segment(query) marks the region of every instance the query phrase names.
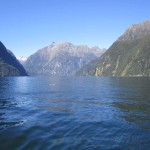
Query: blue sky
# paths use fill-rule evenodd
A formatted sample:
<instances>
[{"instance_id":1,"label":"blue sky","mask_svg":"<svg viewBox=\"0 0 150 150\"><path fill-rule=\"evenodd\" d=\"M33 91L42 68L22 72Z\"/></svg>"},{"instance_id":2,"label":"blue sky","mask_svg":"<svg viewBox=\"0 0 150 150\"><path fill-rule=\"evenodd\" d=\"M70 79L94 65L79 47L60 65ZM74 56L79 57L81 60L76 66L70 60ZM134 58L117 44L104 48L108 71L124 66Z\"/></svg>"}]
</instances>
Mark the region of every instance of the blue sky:
<instances>
[{"instance_id":1,"label":"blue sky","mask_svg":"<svg viewBox=\"0 0 150 150\"><path fill-rule=\"evenodd\" d=\"M0 16L1 20L0 25L0 39L8 49L12 50L16 56L28 56L34 53L39 49L51 44L52 40L56 42L67 41L79 45L81 44L91 46L98 46L102 48L108 48L130 25L134 24L150 19L150 0L0 0Z\"/></svg>"}]
</instances>

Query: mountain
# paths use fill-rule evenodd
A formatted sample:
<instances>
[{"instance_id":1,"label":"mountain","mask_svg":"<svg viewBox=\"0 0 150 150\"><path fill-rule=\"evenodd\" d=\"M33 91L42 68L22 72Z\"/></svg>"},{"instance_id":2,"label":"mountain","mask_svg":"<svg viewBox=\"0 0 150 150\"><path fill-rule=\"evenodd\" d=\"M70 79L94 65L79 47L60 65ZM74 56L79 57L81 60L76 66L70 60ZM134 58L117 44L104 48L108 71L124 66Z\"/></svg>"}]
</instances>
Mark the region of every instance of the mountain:
<instances>
[{"instance_id":1,"label":"mountain","mask_svg":"<svg viewBox=\"0 0 150 150\"><path fill-rule=\"evenodd\" d=\"M147 35L150 35L150 19L146 21L138 24L135 24L129 27L122 36L119 37L118 41L125 41L136 40L141 38Z\"/></svg>"},{"instance_id":2,"label":"mountain","mask_svg":"<svg viewBox=\"0 0 150 150\"><path fill-rule=\"evenodd\" d=\"M6 47L2 44L4 43L0 42L0 76L26 76L27 74L25 70L21 64L19 63L14 55L11 51L6 49Z\"/></svg>"},{"instance_id":3,"label":"mountain","mask_svg":"<svg viewBox=\"0 0 150 150\"><path fill-rule=\"evenodd\" d=\"M102 57L99 57L93 60L87 64L85 65L74 74L77 76L93 76L94 75L96 66L98 65L101 58Z\"/></svg>"},{"instance_id":4,"label":"mountain","mask_svg":"<svg viewBox=\"0 0 150 150\"><path fill-rule=\"evenodd\" d=\"M91 61L99 57L104 53L105 49L101 49L97 47L94 47L90 48L87 46L82 45L78 46L76 46L68 42L63 42L56 44L54 43L49 46L46 47L39 50L34 54L30 56L27 60L24 65L25 69L27 70L29 74L34 75L41 75L60 76L69 76L73 75L82 67Z\"/></svg>"},{"instance_id":5,"label":"mountain","mask_svg":"<svg viewBox=\"0 0 150 150\"><path fill-rule=\"evenodd\" d=\"M84 75L105 76L150 76L150 20L147 21L133 25L127 29L123 35L119 37L117 41L115 41L112 45L97 61L96 65L89 64L85 67L87 68L82 68L78 73L78 75ZM88 68L93 68L91 72L91 69Z\"/></svg>"},{"instance_id":6,"label":"mountain","mask_svg":"<svg viewBox=\"0 0 150 150\"><path fill-rule=\"evenodd\" d=\"M22 57L17 57L17 59L22 65L26 62L27 58L28 57L20 56Z\"/></svg>"}]
</instances>

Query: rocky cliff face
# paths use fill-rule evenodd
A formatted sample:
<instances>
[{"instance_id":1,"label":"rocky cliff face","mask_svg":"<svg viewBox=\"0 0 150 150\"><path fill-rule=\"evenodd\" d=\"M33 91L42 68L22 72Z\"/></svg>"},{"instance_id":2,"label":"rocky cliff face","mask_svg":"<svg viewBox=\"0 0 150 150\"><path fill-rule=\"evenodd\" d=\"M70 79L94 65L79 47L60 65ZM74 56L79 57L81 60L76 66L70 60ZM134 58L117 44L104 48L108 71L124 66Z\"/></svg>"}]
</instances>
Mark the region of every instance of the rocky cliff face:
<instances>
[{"instance_id":1,"label":"rocky cliff face","mask_svg":"<svg viewBox=\"0 0 150 150\"><path fill-rule=\"evenodd\" d=\"M113 44L103 55L99 60L93 70L90 74L90 70L85 74L85 70L84 67L80 73L80 75L89 75L102 76L150 76L150 20L147 21L139 24L137 24L132 26L128 28L126 32L115 42Z\"/></svg>"},{"instance_id":2,"label":"rocky cliff face","mask_svg":"<svg viewBox=\"0 0 150 150\"><path fill-rule=\"evenodd\" d=\"M25 70L22 65L18 62L16 58L11 51L6 49L4 45L3 46L2 42L0 42L0 76L26 76L27 74Z\"/></svg>"},{"instance_id":3,"label":"rocky cliff face","mask_svg":"<svg viewBox=\"0 0 150 150\"><path fill-rule=\"evenodd\" d=\"M97 47L90 48L87 46L76 46L70 43L66 42L64 42L57 44L53 44L38 51L34 54L29 57L25 63L24 66L29 73L29 74L34 75L42 75L61 76L70 76L75 74L76 72L77 71L86 64L100 56L104 53L105 49L101 49Z\"/></svg>"}]
</instances>

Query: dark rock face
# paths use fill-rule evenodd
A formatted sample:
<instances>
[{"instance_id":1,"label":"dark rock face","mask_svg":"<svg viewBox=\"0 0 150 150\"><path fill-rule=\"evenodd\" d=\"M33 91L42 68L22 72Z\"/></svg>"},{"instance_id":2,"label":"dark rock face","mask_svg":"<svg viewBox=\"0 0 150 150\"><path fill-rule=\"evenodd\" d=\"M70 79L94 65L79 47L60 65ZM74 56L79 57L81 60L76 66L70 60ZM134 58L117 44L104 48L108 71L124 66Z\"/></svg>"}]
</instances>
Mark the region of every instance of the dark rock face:
<instances>
[{"instance_id":1,"label":"dark rock face","mask_svg":"<svg viewBox=\"0 0 150 150\"><path fill-rule=\"evenodd\" d=\"M104 53L105 49L101 49L97 47L90 48L86 46L76 46L72 44L67 42L62 42L64 43L54 44L53 44L38 51L34 54L29 57L25 63L24 66L30 75L41 75L60 76L71 76L75 74L79 69L88 63L92 60L96 59Z\"/></svg>"},{"instance_id":2,"label":"dark rock face","mask_svg":"<svg viewBox=\"0 0 150 150\"><path fill-rule=\"evenodd\" d=\"M86 74L90 75L99 76L150 76L150 20L147 21L139 24L134 25L131 27L115 42L113 44L102 56L99 60L99 61L94 68L91 74L89 70ZM80 72L80 75L85 75L85 69L82 69L84 70Z\"/></svg>"},{"instance_id":3,"label":"dark rock face","mask_svg":"<svg viewBox=\"0 0 150 150\"><path fill-rule=\"evenodd\" d=\"M3 44L2 43L1 41L0 44L0 76L26 76L27 74L25 70L22 65L18 62L16 58L11 51L7 50Z\"/></svg>"}]
</instances>

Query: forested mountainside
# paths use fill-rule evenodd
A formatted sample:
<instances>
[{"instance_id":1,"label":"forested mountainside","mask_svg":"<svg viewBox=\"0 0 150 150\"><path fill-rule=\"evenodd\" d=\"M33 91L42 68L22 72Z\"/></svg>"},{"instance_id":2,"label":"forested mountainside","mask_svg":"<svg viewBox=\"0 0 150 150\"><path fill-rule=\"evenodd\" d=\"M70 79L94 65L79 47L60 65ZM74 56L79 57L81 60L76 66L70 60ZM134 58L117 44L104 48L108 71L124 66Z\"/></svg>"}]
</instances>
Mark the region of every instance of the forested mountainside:
<instances>
[{"instance_id":1,"label":"forested mountainside","mask_svg":"<svg viewBox=\"0 0 150 150\"><path fill-rule=\"evenodd\" d=\"M150 20L135 25L133 25L127 29L125 33L115 41L112 45L101 57L96 64L97 65L88 64L85 69L84 66L78 73L78 75L83 75L104 76L150 76ZM90 68L92 68L92 72L91 70Z\"/></svg>"}]
</instances>

